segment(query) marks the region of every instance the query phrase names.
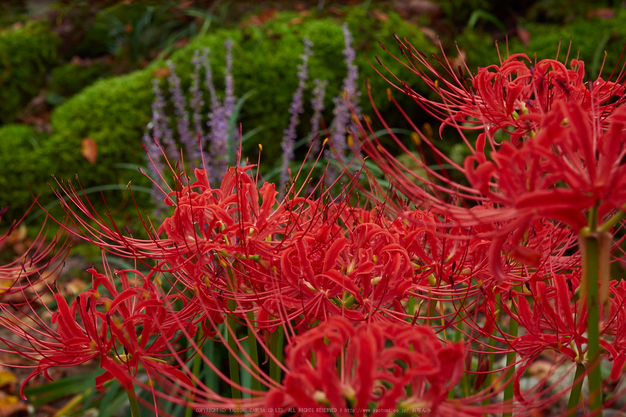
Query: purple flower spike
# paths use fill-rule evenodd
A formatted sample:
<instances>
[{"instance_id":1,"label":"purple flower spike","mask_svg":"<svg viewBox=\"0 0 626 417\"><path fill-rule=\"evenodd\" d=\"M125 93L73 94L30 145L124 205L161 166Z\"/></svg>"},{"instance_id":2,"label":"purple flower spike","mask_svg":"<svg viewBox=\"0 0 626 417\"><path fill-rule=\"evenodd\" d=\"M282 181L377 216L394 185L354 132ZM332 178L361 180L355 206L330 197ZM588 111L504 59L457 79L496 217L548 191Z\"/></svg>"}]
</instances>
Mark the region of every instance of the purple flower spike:
<instances>
[{"instance_id":1,"label":"purple flower spike","mask_svg":"<svg viewBox=\"0 0 626 417\"><path fill-rule=\"evenodd\" d=\"M200 69L201 65L200 60L199 51L195 49L193 58L191 62L195 68L191 76L192 80L192 84L190 88L191 98L190 106L193 113L192 115L195 133L193 138L195 143L193 154L188 154L189 161L195 161L200 159L200 153L205 141L202 125L202 107L204 103L202 91L200 87ZM200 145L195 141L198 139L200 140Z\"/></svg>"},{"instance_id":2,"label":"purple flower spike","mask_svg":"<svg viewBox=\"0 0 626 417\"><path fill-rule=\"evenodd\" d=\"M235 106L237 100L234 94L234 78L232 75L232 54L233 42L230 38L225 41L226 54L225 59L226 63L225 72L225 90L224 107L226 114L226 116L230 118Z\"/></svg>"},{"instance_id":3,"label":"purple flower spike","mask_svg":"<svg viewBox=\"0 0 626 417\"><path fill-rule=\"evenodd\" d=\"M313 140L319 132L320 122L322 119L322 113L325 108L324 103L324 99L328 82L327 80L314 79L315 88L313 90L313 99L310 101L314 112L311 121L311 130L308 136ZM320 142L319 138L312 143L308 159L311 160L315 159L320 149Z\"/></svg>"},{"instance_id":4,"label":"purple flower spike","mask_svg":"<svg viewBox=\"0 0 626 417\"><path fill-rule=\"evenodd\" d=\"M354 63L356 54L352 46L352 36L348 28L348 25L344 23L342 27L345 40L345 47L343 52L347 69L347 74L343 81L342 92L339 96L333 99L335 106L334 113L334 117L330 127L331 138L331 142L334 147L339 158L343 160L346 149L345 133L351 119L350 103L357 114L361 111L357 105L360 93L357 86L358 74L358 68ZM329 149L328 158L332 155Z\"/></svg>"},{"instance_id":5,"label":"purple flower spike","mask_svg":"<svg viewBox=\"0 0 626 417\"><path fill-rule=\"evenodd\" d=\"M281 145L283 152L283 160L280 178L280 184L279 188L281 195L284 193L284 187L289 178L288 170L289 164L293 158L294 154L294 148L296 136L296 128L299 122L299 116L303 111L303 93L306 86L306 82L308 78L308 62L309 58L312 54L312 43L307 36L304 39L304 53L300 56L302 62L298 67L298 77L299 81L297 89L294 93L289 112L290 114L290 122L288 127L284 132L283 140Z\"/></svg>"},{"instance_id":6,"label":"purple flower spike","mask_svg":"<svg viewBox=\"0 0 626 417\"><path fill-rule=\"evenodd\" d=\"M166 101L160 88L158 79L152 79L154 99L152 106L152 120L151 125L152 133L152 137L157 139L162 143L166 153L170 157L176 157L176 146L170 126L170 118L165 115ZM153 143L152 139L149 143Z\"/></svg>"},{"instance_id":7,"label":"purple flower spike","mask_svg":"<svg viewBox=\"0 0 626 417\"><path fill-rule=\"evenodd\" d=\"M185 99L179 78L175 71L176 67L172 61L168 60L167 65L170 71L170 75L168 80L175 108L176 119L178 132L181 142L186 148L187 155L193 155L197 146L193 138L193 134L189 128L189 116L187 110L187 103Z\"/></svg>"},{"instance_id":8,"label":"purple flower spike","mask_svg":"<svg viewBox=\"0 0 626 417\"><path fill-rule=\"evenodd\" d=\"M232 69L232 59L231 55L228 51L228 44L232 46L232 42L226 41L227 50L225 78L226 82L226 92L223 106L216 93L215 87L212 76L212 71L208 57L209 51L204 49L200 61L205 70L205 84L210 94L210 108L208 126L210 130L209 136L210 140L210 163L207 167L207 175L211 181L219 181L226 169L228 161L228 147L230 139L229 126L230 112L227 112L225 108L227 104L233 108L236 101L234 94L234 84L229 67Z\"/></svg>"}]
</instances>

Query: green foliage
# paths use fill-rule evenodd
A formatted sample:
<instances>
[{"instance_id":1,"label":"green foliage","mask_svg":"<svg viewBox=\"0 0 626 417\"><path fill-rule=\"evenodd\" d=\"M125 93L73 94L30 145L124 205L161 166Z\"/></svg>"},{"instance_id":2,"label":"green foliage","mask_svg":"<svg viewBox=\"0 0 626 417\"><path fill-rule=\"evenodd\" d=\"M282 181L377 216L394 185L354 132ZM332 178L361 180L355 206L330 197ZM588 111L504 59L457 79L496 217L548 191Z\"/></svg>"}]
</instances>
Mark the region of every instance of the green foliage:
<instances>
[{"instance_id":1,"label":"green foliage","mask_svg":"<svg viewBox=\"0 0 626 417\"><path fill-rule=\"evenodd\" d=\"M52 126L55 133L42 144L42 155L54 155L54 171L45 174L53 174L58 178L73 179L77 173L79 180L84 188L100 185L127 184L129 180L138 185L146 185L146 180L136 171L122 170L116 167L116 163L131 162L144 166L144 153L141 144L141 132L150 119L150 107L152 100L152 93L150 89L150 72L141 71L127 75L98 81L56 108L52 115ZM91 138L96 142L98 150L96 163L92 165L81 155L81 143L84 138Z\"/></svg>"},{"instance_id":2,"label":"green foliage","mask_svg":"<svg viewBox=\"0 0 626 417\"><path fill-rule=\"evenodd\" d=\"M583 17L589 10L606 7L619 7L620 1L616 0L596 0L592 1L568 0L539 0L530 6L524 15L529 21L562 23L576 17Z\"/></svg>"},{"instance_id":3,"label":"green foliage","mask_svg":"<svg viewBox=\"0 0 626 417\"><path fill-rule=\"evenodd\" d=\"M96 80L109 76L111 72L110 66L103 62L96 62L90 65L82 65L70 63L59 66L52 69L50 75L50 79L47 84L47 90L63 96L72 96L87 86L93 84Z\"/></svg>"},{"instance_id":4,"label":"green foliage","mask_svg":"<svg viewBox=\"0 0 626 417\"><path fill-rule=\"evenodd\" d=\"M489 12L494 8L494 0L441 0L439 3L442 12L447 19L454 24L464 26L467 24L473 12L480 10L480 11Z\"/></svg>"},{"instance_id":5,"label":"green foliage","mask_svg":"<svg viewBox=\"0 0 626 417\"><path fill-rule=\"evenodd\" d=\"M27 17L27 6L26 1L22 0L5 0L0 3L0 28L7 27L19 21L24 21Z\"/></svg>"},{"instance_id":6,"label":"green foliage","mask_svg":"<svg viewBox=\"0 0 626 417\"><path fill-rule=\"evenodd\" d=\"M8 124L0 127L0 166L2 170L0 177L0 207L10 206L11 210L6 215L7 222L3 221L3 226L7 225L14 219L21 216L34 200L29 189L29 182L35 194L42 191L42 186L46 187L47 179L41 174L51 167L54 161L50 158L40 158L41 143L45 140L45 135L37 132L31 126Z\"/></svg>"},{"instance_id":7,"label":"green foliage","mask_svg":"<svg viewBox=\"0 0 626 417\"><path fill-rule=\"evenodd\" d=\"M59 40L50 30L46 21L30 21L23 26L0 31L0 124L12 122L18 113L39 90L44 84L46 71L55 63L57 56L56 48Z\"/></svg>"},{"instance_id":8,"label":"green foliage","mask_svg":"<svg viewBox=\"0 0 626 417\"><path fill-rule=\"evenodd\" d=\"M569 60L578 56L585 61L587 76L595 78L598 74L606 51L606 61L602 76L607 77L618 64L621 52L624 45L623 39L626 35L626 10L619 10L615 18L607 20L579 18L562 27L550 24L529 24L528 29L532 36L531 41L527 49L530 52L537 52L538 58L555 58L559 39L562 38L562 45L559 60L564 61L570 39L572 37L572 45ZM620 71L618 67L616 74Z\"/></svg>"},{"instance_id":9,"label":"green foliage","mask_svg":"<svg viewBox=\"0 0 626 417\"><path fill-rule=\"evenodd\" d=\"M563 26L550 23L527 23L524 28L530 33L531 40L527 46L523 46L518 38L511 38L508 45L509 53L525 53L533 60L536 53L537 60L558 58L561 62L565 60L571 39L571 49L567 63L568 67L571 60L578 57L586 63L586 76L595 78L598 74L606 53L606 61L602 75L607 78L617 66L623 46L623 40L626 35L626 10L619 10L615 18L607 20L597 19L578 18ZM496 46L490 35L481 31L466 29L458 40L459 46L466 51L468 66L472 70L499 62ZM506 44L499 43L501 56L506 57ZM560 52L558 42L561 41Z\"/></svg>"},{"instance_id":10,"label":"green foliage","mask_svg":"<svg viewBox=\"0 0 626 417\"><path fill-rule=\"evenodd\" d=\"M132 68L136 68L143 59L152 59L161 51L171 49L176 42L184 38L190 38L200 34L205 34L212 23L221 19L203 9L185 6L175 1L144 0L130 3L120 2L100 11L96 16L94 23L81 43L77 47L75 53L83 56L96 57L108 53L114 54L119 61L126 61Z\"/></svg>"},{"instance_id":11,"label":"green foliage","mask_svg":"<svg viewBox=\"0 0 626 417\"><path fill-rule=\"evenodd\" d=\"M236 93L239 98L253 89L256 93L244 104L241 120L244 133L262 125L266 128L249 141L252 157L257 151L257 142L264 145L264 164L268 168L280 160L280 142L289 117L288 109L297 86L297 68L303 48L303 39L307 34L314 44L314 54L310 61L310 81L315 78L328 79L325 120L328 125L332 119L333 97L341 96L341 85L346 73L343 54L344 40L340 23L330 18L307 18L299 25L290 24L290 20L299 15L285 12L262 27L251 27L241 30L221 30L195 40L171 56L183 81L183 88L188 89L192 70L191 60L195 49L208 47L218 93L224 90L224 41L230 37L234 42L233 58ZM139 173L116 167L120 162L145 165L145 156L141 143L143 132L151 117L152 90L151 85L154 69L164 66L164 61L158 61L143 70L124 76L101 80L88 87L55 109L52 115L54 134L41 143L41 155L51 160L44 170L23 174L33 183L47 181L48 175L54 173L57 178L73 178L76 172L84 188L100 184L126 184L130 179L135 184L145 184ZM386 40L387 47L395 53L399 51L392 36L394 32L407 36L416 48L430 52L430 48L418 28L402 22L399 16L392 14L387 22L371 21L357 11L349 14L346 19L354 36L360 73L359 80L362 92L361 103L366 113L369 106L365 88L365 78L370 78L376 102L384 111L390 104L385 97L387 83L378 76L363 56L365 50L373 60L372 45L384 54L375 42L379 39ZM81 140L87 137L94 139L99 147L96 165L89 164L81 154ZM412 79L409 72L391 58L382 56L382 61L401 77ZM308 123L310 114L304 114L299 132L301 138L311 129ZM307 104L311 98L310 88L305 97ZM166 82L162 80L162 87L167 89ZM66 69L59 69L55 74L62 73Z\"/></svg>"}]
</instances>

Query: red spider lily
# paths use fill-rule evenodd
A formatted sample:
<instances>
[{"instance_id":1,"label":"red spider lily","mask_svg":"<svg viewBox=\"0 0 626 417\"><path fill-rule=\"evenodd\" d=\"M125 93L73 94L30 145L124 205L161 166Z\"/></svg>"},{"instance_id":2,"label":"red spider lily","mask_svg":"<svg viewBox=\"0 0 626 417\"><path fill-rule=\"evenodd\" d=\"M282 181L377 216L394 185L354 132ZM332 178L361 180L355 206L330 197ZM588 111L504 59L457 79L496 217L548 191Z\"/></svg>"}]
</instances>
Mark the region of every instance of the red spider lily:
<instances>
[{"instance_id":1,"label":"red spider lily","mask_svg":"<svg viewBox=\"0 0 626 417\"><path fill-rule=\"evenodd\" d=\"M500 65L493 65L479 69L475 75L465 66L469 79L461 67L453 68L445 55L443 61L434 57L441 66L439 70L430 62L427 56L417 50L406 40L402 41L396 37L403 56L407 58L406 63L395 57L381 44L384 50L411 71L431 88L441 95L443 102L431 101L410 88L409 84L391 74L397 83L388 80L392 86L410 96L423 108L445 124L458 128L483 130L485 126L490 126L492 135L497 129L514 128L506 131L518 138L535 129L535 115L542 116L553 108L554 104L559 102L578 103L592 119L605 118L624 103L624 88L621 84L626 76L622 69L613 80L614 70L606 81L599 77L587 88L584 62L577 59L571 59L569 69L557 59L545 59L533 64L530 58L523 54L514 54L501 61Z\"/></svg>"},{"instance_id":2,"label":"red spider lily","mask_svg":"<svg viewBox=\"0 0 626 417\"><path fill-rule=\"evenodd\" d=\"M620 163L626 154L626 149L623 145L623 131L626 120L626 110L620 108L611 117L608 128L599 130L595 122L589 121L581 105L560 103L541 120L540 129L536 137L528 139L520 149L505 141L499 150L491 153L492 161L488 161L483 150L477 148L478 153L465 160L465 172L470 183L493 202L506 207L515 207L519 212L526 211L528 215L561 220L572 227L576 232L586 225L585 211L599 204L600 219L615 209L620 209L626 200L624 186L626 167Z\"/></svg>"},{"instance_id":3,"label":"red spider lily","mask_svg":"<svg viewBox=\"0 0 626 417\"><path fill-rule=\"evenodd\" d=\"M412 91L403 83L404 88L397 88L412 96L420 105L440 107L444 123L460 130L465 128L460 123L472 118L476 129L484 130L475 146L462 136L472 154L465 162L464 167L459 167L439 152L430 141L416 129L422 141L467 177L473 187L468 187L458 184L435 172L421 161L416 160L440 185L430 178L421 178L432 190L449 193L476 202L490 201L505 209L518 209L512 213L507 213L508 218L520 216L522 210L535 208L541 202L548 214L560 219L564 218L576 227L585 226L579 214L563 213L563 206L570 206L577 212L596 203L600 196L596 192L600 186L612 190L622 174L618 167L624 154L619 133L624 119L620 106L623 102L624 89L619 82L625 76L620 72L615 83L599 80L587 87L584 82L584 62L572 60L572 71L556 60L544 60L531 67L529 58L518 54L508 58L499 66L481 68L472 80L475 91L470 91L447 62L444 71L453 81L449 82L421 55L398 39L409 66L418 76L442 96L443 103L432 102ZM408 196L440 205L439 196L430 197L411 182L398 179L400 170L391 167L383 160L390 156L386 152L375 149L366 142L366 149L392 178L397 180L400 190ZM515 126L512 139L498 144L493 137L495 131ZM532 110L513 116L517 102ZM558 138L558 144L551 149L552 138ZM558 181L566 181L567 187L558 186ZM542 137L537 140L531 138L537 133ZM624 201L621 195L616 195L616 200ZM363 130L362 137L371 132ZM401 142L392 134L393 138L402 146ZM429 71L437 81L430 79ZM468 214L465 224L471 221Z\"/></svg>"},{"instance_id":4,"label":"red spider lily","mask_svg":"<svg viewBox=\"0 0 626 417\"><path fill-rule=\"evenodd\" d=\"M410 412L430 412L434 415L481 415L476 411L459 401L447 401L448 391L457 384L463 371L464 349L462 344L442 343L428 327L378 323L356 326L345 318L334 317L294 339L288 349L286 363L289 370L281 390L275 389L268 395L266 405L270 410L280 408L293 408L301 410L299 415L316 416L326 415L324 410L330 408L336 416L363 416L370 413L388 414L392 410L404 409Z\"/></svg>"},{"instance_id":5,"label":"red spider lily","mask_svg":"<svg viewBox=\"0 0 626 417\"><path fill-rule=\"evenodd\" d=\"M168 348L178 337L180 318L174 319L167 306L175 300L171 297L160 295L152 281L153 275L143 276L137 271L116 271L123 288L121 292L117 290L110 276L97 273L94 269L90 269L93 279L93 287L75 298L70 306L60 294L53 294L58 306L52 317L52 323L56 328L50 327L31 310L34 316L28 316L28 320L20 318L3 305L2 325L24 340L24 344L15 343L9 340L1 339L9 348L1 351L19 354L37 362L37 366L22 384L21 395L24 400L24 389L28 381L40 373L50 380L48 370L53 367L71 367L86 363L93 359L100 359L100 367L106 371L96 379L96 388L102 391L105 381L116 379L127 390L132 389L134 376L141 365L153 379L166 375L185 384L192 385L188 376L165 361L171 354ZM134 273L138 277L132 282L128 277L127 273ZM187 319L188 331L193 333L196 327L190 327ZM183 319L186 315L184 309L179 314Z\"/></svg>"},{"instance_id":6,"label":"red spider lily","mask_svg":"<svg viewBox=\"0 0 626 417\"><path fill-rule=\"evenodd\" d=\"M278 300L289 309L290 317L304 315L307 321L322 320L335 315L348 317L352 320L363 320L368 317L379 316L381 312L389 312L394 306L399 307L399 300L404 299L407 290L411 287L413 275L408 255L405 250L387 230L373 223L349 224L345 231L340 229L330 234L323 229L312 230L307 233L299 233L292 236L293 245L282 253L280 267L276 272L282 279L280 296L268 301L271 305ZM268 309L264 308L260 313L260 319L264 318Z\"/></svg>"},{"instance_id":7,"label":"red spider lily","mask_svg":"<svg viewBox=\"0 0 626 417\"><path fill-rule=\"evenodd\" d=\"M45 242L46 238L44 225L26 251L10 263L0 266L0 295L18 294L38 283L52 277L62 267L64 259L68 255L71 242L70 238L61 239L59 235L54 236L49 243ZM0 236L0 250L4 247L7 240L24 219L26 215L18 221L14 221L6 232ZM0 220L7 211L9 207L0 208Z\"/></svg>"},{"instance_id":8,"label":"red spider lily","mask_svg":"<svg viewBox=\"0 0 626 417\"><path fill-rule=\"evenodd\" d=\"M621 163L626 153L622 133L626 111L612 106L608 120L604 110L596 105L592 118L580 102L564 101L553 104L551 109L542 115L526 115L534 121L534 131L523 136L521 141L514 137L509 141L495 143L490 125L482 125L486 132L480 135L474 147L466 141L472 153L461 168L444 155L440 155L468 179L470 186L457 183L431 169L422 160L414 160L428 172L428 179L410 172L386 151L366 139L362 146L393 181L402 193L417 202L421 202L432 210L465 227L476 225L499 225L492 232L479 235L493 240L490 256L492 273L502 281L508 280L497 261L504 245L509 242L516 246L534 219L551 219L563 222L576 232L587 225L586 212L598 205L598 214L600 219L622 208L625 200L623 189L624 168ZM479 205L481 209L459 207L458 203L446 203L442 198L441 193L447 193L461 200L462 204ZM365 139L373 130L361 126L361 137ZM409 177L419 178L427 188L419 187ZM421 135L424 142L440 153L428 139ZM590 100L599 97L599 93L593 92ZM403 146L399 139L392 134L398 145ZM486 150L487 140L491 149Z\"/></svg>"},{"instance_id":9,"label":"red spider lily","mask_svg":"<svg viewBox=\"0 0 626 417\"><path fill-rule=\"evenodd\" d=\"M577 301L574 295L579 287L579 278L571 274L567 275L555 274L550 281L535 281L528 285L528 293L514 292L512 301L515 309L509 309L504 301L501 306L512 319L518 322L524 332L521 336L508 340L507 344L519 355L523 365L517 369L514 385L517 398L524 403L528 401L520 390L519 381L525 370L533 363L535 359L547 349L557 352L562 360L581 363L587 360L588 341L587 336L587 310L584 302ZM616 380L620 374L626 358L625 334L623 325L624 289L623 283L612 282L608 307L600 324L601 336L600 344L603 348L605 357L613 362L612 379ZM532 303L532 309L528 300Z\"/></svg>"}]
</instances>

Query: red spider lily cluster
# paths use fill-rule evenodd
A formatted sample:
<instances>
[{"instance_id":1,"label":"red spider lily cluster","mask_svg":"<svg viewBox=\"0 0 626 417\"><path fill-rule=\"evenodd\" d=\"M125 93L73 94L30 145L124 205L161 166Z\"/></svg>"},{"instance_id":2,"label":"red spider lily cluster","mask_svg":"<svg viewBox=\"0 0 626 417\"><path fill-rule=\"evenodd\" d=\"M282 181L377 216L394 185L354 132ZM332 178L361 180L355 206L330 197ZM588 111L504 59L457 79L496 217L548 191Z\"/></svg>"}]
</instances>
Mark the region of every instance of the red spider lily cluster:
<instances>
[{"instance_id":1,"label":"red spider lily cluster","mask_svg":"<svg viewBox=\"0 0 626 417\"><path fill-rule=\"evenodd\" d=\"M402 80L391 83L449 128L457 130L470 151L463 164L456 164L414 126L424 150L455 168L453 174L431 167L424 158L413 157L425 174L413 173L381 146L367 117L355 128L364 155L375 161L397 190L382 190L374 180L366 187L350 175L339 197L301 172L281 201L273 183L259 184L254 165L230 167L217 188L210 184L205 169L195 169L192 178L172 167L175 183L164 194L165 203L172 207L171 216L155 227L146 221L147 239L140 239L102 219L74 189L66 186L62 203L70 216L65 230L100 247L106 253L134 260L137 269L112 271L104 256L102 269L91 267L92 287L69 302L48 284L56 301L50 323L38 316L32 302L2 304L1 324L23 341L4 340L3 352L20 354L33 362L29 380L40 374L49 378L49 368L74 366L97 360L104 371L95 382L100 391L114 378L129 392L130 402L136 401L135 386L151 392L154 402L143 404L159 414L164 400L183 404L203 414L295 415L312 416L533 414L542 409L554 414L597 414L616 400L604 391L600 369L609 366L611 381L620 380L626 359L626 285L613 274L625 267L623 218L626 210L626 113L622 73L586 82L582 60L531 62L525 55L514 55L473 75L444 61L437 67L408 43L398 40L406 66L441 95L441 102L427 101ZM0 270L0 278L11 281L10 292L23 292L50 268L43 261L61 250L47 248ZM230 387L230 393L213 391L193 372L191 362L199 358ZM228 353L230 373L205 355L202 346L210 339ZM553 363L547 377L532 386L525 374L534 362L548 358ZM240 372L252 376L252 386L239 381ZM571 370L555 381L556 370L564 367ZM580 394L584 379L589 381L588 393ZM402 141L389 129L391 137L408 152ZM473 140L464 131L478 131Z\"/></svg>"}]
</instances>

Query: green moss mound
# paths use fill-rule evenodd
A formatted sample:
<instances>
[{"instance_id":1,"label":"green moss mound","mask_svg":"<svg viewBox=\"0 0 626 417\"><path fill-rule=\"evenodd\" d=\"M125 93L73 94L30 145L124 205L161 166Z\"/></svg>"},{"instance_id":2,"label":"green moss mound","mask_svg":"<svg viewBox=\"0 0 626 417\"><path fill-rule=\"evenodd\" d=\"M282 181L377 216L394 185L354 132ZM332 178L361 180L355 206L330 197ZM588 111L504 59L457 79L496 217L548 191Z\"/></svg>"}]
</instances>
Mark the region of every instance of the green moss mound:
<instances>
[{"instance_id":1,"label":"green moss mound","mask_svg":"<svg viewBox=\"0 0 626 417\"><path fill-rule=\"evenodd\" d=\"M46 86L49 91L66 97L74 95L87 86L93 84L96 80L110 76L111 72L110 66L103 62L96 62L89 65L82 65L71 63L61 65L52 69L50 73L50 78Z\"/></svg>"},{"instance_id":2,"label":"green moss mound","mask_svg":"<svg viewBox=\"0 0 626 417\"><path fill-rule=\"evenodd\" d=\"M236 30L222 30L195 40L171 56L187 92L192 68L191 60L195 50L207 47L212 51L210 57L218 93L224 90L225 40L231 38L234 43L233 55L236 95L240 97L251 90L255 93L244 105L240 120L245 132L260 126L266 128L249 142L252 156L258 151L257 143L262 143L264 148L264 166L269 167L281 160L280 142L289 118L288 109L297 86L297 68L303 48L303 39L307 35L314 44L310 64L309 89L305 97L309 113L302 116L299 137L304 137L310 129L309 121L312 80L316 78L327 79L329 83L325 100L325 120L328 125L332 119L333 97L341 96L341 87L346 71L343 54L344 40L340 22L331 18L306 17L293 21L300 16L294 13L282 13L265 25ZM52 115L53 134L41 144L41 156L52 161L46 172L38 172L39 178L27 175L31 182L46 181L50 173L60 178L73 178L77 173L84 187L142 181L141 175L122 164L146 165L144 152L141 143L145 128L151 117L152 91L151 81L155 70L165 65L162 60L142 70L124 76L101 80L83 90L55 109ZM394 50L393 32L405 35L417 48L430 52L430 46L417 27L404 23L399 16L390 13L388 21L382 22L366 19L361 9L344 16L354 37L361 92L361 105L365 112L370 112L364 81L369 77L377 103L383 111L390 105L386 99L387 82L379 77L364 56L365 51L375 64L374 54L386 53L378 47L377 40L384 40L390 50ZM98 146L97 164L91 165L81 154L81 141L85 138L93 138ZM390 57L380 57L400 77L409 78L411 73ZM160 86L167 90L165 79Z\"/></svg>"},{"instance_id":3,"label":"green moss mound","mask_svg":"<svg viewBox=\"0 0 626 417\"><path fill-rule=\"evenodd\" d=\"M43 178L42 173L46 171L45 163L52 165L51 161L40 157L41 145L45 140L45 134L38 133L31 126L10 124L0 127L0 164L2 171L0 178L0 207L10 206L11 210L6 214L6 219L13 219L21 217L34 200L29 189L29 182L35 195L45 190L47 179ZM3 221L4 225L11 224Z\"/></svg>"},{"instance_id":4,"label":"green moss mound","mask_svg":"<svg viewBox=\"0 0 626 417\"><path fill-rule=\"evenodd\" d=\"M0 31L0 124L8 123L14 120L18 113L38 92L45 82L46 71L56 63L58 39L50 30L48 23L44 21L31 21L20 27L16 27Z\"/></svg>"},{"instance_id":5,"label":"green moss mound","mask_svg":"<svg viewBox=\"0 0 626 417\"><path fill-rule=\"evenodd\" d=\"M616 69L615 74L619 73L621 66L626 58L626 54L620 59L626 36L626 10L619 10L615 17L611 19L588 18L578 18L564 25L549 23L529 23L524 26L530 35L530 41L526 47L516 38L509 39L509 53L525 53L533 59L536 53L537 60L557 58L557 53L560 61L564 61L570 48L568 61L577 57L585 62L587 77L594 78L598 76L606 53L606 59L601 75L606 78ZM472 30L466 29L458 40L459 46L467 52L467 60L471 70L475 71L478 67L483 67L499 62L496 46L490 36L478 30ZM501 56L506 56L506 44L499 43ZM561 43L559 51L559 40Z\"/></svg>"}]
</instances>

